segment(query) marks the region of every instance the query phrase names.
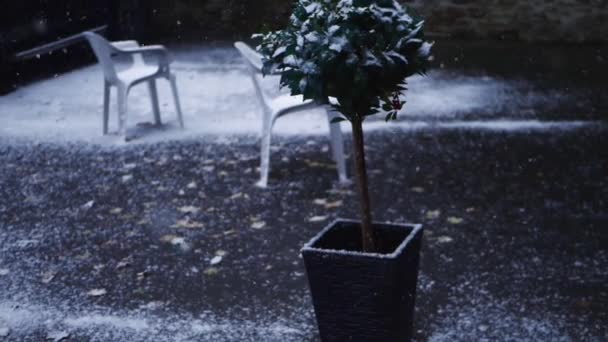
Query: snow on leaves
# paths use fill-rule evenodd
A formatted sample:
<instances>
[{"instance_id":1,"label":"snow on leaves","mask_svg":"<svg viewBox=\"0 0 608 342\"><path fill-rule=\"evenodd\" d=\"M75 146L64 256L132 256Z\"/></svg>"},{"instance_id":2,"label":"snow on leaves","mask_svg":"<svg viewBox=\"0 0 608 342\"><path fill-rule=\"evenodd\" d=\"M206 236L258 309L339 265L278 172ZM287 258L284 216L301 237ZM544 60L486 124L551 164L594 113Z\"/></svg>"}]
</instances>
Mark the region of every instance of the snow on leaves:
<instances>
[{"instance_id":1,"label":"snow on leaves","mask_svg":"<svg viewBox=\"0 0 608 342\"><path fill-rule=\"evenodd\" d=\"M349 120L356 116L372 115L384 110L383 104L389 103L392 95L405 93L404 79L414 74L423 74L431 58L431 43L424 41L423 21L408 14L407 9L394 0L298 0L288 27L283 30L253 37L263 39L258 49L264 56L264 73L282 71L281 84L291 89L292 95L303 95L305 99L311 99L327 104L329 97L336 97L340 105L335 108ZM390 118L395 118L398 110L391 108Z\"/></svg>"}]
</instances>

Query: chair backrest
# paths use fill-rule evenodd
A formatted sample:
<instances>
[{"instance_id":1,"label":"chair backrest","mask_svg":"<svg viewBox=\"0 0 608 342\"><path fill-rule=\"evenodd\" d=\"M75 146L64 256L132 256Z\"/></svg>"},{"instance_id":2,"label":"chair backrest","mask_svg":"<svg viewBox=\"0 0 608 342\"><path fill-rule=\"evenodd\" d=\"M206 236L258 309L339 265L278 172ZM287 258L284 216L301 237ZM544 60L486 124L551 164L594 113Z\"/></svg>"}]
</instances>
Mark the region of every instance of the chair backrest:
<instances>
[{"instance_id":1,"label":"chair backrest","mask_svg":"<svg viewBox=\"0 0 608 342\"><path fill-rule=\"evenodd\" d=\"M262 73L263 64L262 55L261 55L247 44L243 42L237 41L239 42L234 43L235 48L238 50L245 59L250 67L258 73Z\"/></svg>"},{"instance_id":2,"label":"chair backrest","mask_svg":"<svg viewBox=\"0 0 608 342\"><path fill-rule=\"evenodd\" d=\"M255 50L245 43L239 41L233 44L236 48L244 58L250 70L252 79L257 96L263 106L265 111L269 111L270 109L269 99L263 89L264 89L261 82L263 63L262 56Z\"/></svg>"},{"instance_id":3,"label":"chair backrest","mask_svg":"<svg viewBox=\"0 0 608 342\"><path fill-rule=\"evenodd\" d=\"M84 32L83 34L88 41L101 66L106 80L112 82L118 80L115 67L112 59L112 55L113 49L110 43L103 37L95 33L91 32Z\"/></svg>"}]
</instances>

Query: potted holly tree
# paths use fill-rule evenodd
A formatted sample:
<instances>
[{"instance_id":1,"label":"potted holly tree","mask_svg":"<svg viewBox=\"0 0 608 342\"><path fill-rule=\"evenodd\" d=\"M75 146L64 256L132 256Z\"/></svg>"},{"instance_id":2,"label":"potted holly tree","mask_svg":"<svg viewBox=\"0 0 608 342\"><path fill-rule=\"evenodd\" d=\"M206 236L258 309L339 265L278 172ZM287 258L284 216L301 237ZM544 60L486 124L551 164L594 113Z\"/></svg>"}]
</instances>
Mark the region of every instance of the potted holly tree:
<instances>
[{"instance_id":1,"label":"potted holly tree","mask_svg":"<svg viewBox=\"0 0 608 342\"><path fill-rule=\"evenodd\" d=\"M408 13L407 9L395 0L298 0L287 28L257 36L263 40L257 50L264 56L264 73L281 72L281 85L288 87L293 95L299 95L333 107L340 115L334 122L348 120L352 127L354 160L361 207L361 220L336 220L309 242L302 250L307 272L320 334L323 341L406 341L411 338L420 246L422 237L421 225L373 223L372 219L364 147L363 121L369 116L385 112L387 121L395 119L403 104L401 99L406 89L406 78L415 74L423 74L431 59L430 52L432 45L423 39L423 20Z\"/></svg>"}]
</instances>

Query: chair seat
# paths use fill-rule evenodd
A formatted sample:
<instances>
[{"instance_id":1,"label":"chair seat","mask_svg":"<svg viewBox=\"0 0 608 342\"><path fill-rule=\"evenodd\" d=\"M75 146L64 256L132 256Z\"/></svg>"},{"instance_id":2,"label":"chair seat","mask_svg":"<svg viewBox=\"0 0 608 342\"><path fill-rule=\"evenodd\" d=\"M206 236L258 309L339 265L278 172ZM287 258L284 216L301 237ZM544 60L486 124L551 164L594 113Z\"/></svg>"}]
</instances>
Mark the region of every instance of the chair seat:
<instances>
[{"instance_id":1,"label":"chair seat","mask_svg":"<svg viewBox=\"0 0 608 342\"><path fill-rule=\"evenodd\" d=\"M288 94L285 94L269 100L268 100L270 108L274 114L287 110L296 109L300 107L304 108L312 105L314 101L310 100L303 101L303 95L298 95L292 96ZM332 105L339 105L339 103L335 97L329 97L329 103Z\"/></svg>"},{"instance_id":2,"label":"chair seat","mask_svg":"<svg viewBox=\"0 0 608 342\"><path fill-rule=\"evenodd\" d=\"M292 96L288 94L285 94L269 100L268 104L273 113L277 113L283 111L294 108L307 106L313 103L311 100L304 101L303 96L299 95L295 96Z\"/></svg>"},{"instance_id":3,"label":"chair seat","mask_svg":"<svg viewBox=\"0 0 608 342\"><path fill-rule=\"evenodd\" d=\"M159 67L151 65L136 65L124 70L117 73L118 78L125 83L129 84L135 82L139 80L145 79L154 75L159 71Z\"/></svg>"}]
</instances>

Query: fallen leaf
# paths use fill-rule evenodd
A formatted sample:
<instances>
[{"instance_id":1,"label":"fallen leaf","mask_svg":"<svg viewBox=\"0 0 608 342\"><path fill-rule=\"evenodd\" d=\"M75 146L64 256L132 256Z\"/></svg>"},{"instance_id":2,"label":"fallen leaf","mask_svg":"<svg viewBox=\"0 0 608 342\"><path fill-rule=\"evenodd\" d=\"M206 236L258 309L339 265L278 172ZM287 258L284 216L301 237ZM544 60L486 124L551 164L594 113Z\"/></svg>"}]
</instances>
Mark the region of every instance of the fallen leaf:
<instances>
[{"instance_id":1,"label":"fallen leaf","mask_svg":"<svg viewBox=\"0 0 608 342\"><path fill-rule=\"evenodd\" d=\"M170 243L174 245L180 244L185 242L185 240L183 237L179 237L175 235L163 235L160 240L163 242Z\"/></svg>"},{"instance_id":2,"label":"fallen leaf","mask_svg":"<svg viewBox=\"0 0 608 342\"><path fill-rule=\"evenodd\" d=\"M68 332L62 331L52 331L48 333L47 334L46 338L47 340L51 340L54 342L59 342L64 340L70 337L70 335Z\"/></svg>"},{"instance_id":3,"label":"fallen leaf","mask_svg":"<svg viewBox=\"0 0 608 342\"><path fill-rule=\"evenodd\" d=\"M117 263L116 268L117 269L121 269L129 267L131 265L130 261L125 258Z\"/></svg>"},{"instance_id":4,"label":"fallen leaf","mask_svg":"<svg viewBox=\"0 0 608 342\"><path fill-rule=\"evenodd\" d=\"M195 214L199 212L201 210L197 207L193 206L183 206L177 209L183 213L191 214Z\"/></svg>"},{"instance_id":5,"label":"fallen leaf","mask_svg":"<svg viewBox=\"0 0 608 342\"><path fill-rule=\"evenodd\" d=\"M223 250L217 250L215 254L215 255L223 257L223 256L227 255L227 252Z\"/></svg>"},{"instance_id":6,"label":"fallen leaf","mask_svg":"<svg viewBox=\"0 0 608 342\"><path fill-rule=\"evenodd\" d=\"M216 166L204 166L202 169L207 172L211 172L214 171L215 167Z\"/></svg>"},{"instance_id":7,"label":"fallen leaf","mask_svg":"<svg viewBox=\"0 0 608 342\"><path fill-rule=\"evenodd\" d=\"M185 195L185 191L180 189L178 192L178 193L180 196L184 196Z\"/></svg>"},{"instance_id":8,"label":"fallen leaf","mask_svg":"<svg viewBox=\"0 0 608 342\"><path fill-rule=\"evenodd\" d=\"M337 195L344 195L349 196L347 195L352 195L355 193L351 190L345 189L330 189L326 191L330 194Z\"/></svg>"},{"instance_id":9,"label":"fallen leaf","mask_svg":"<svg viewBox=\"0 0 608 342\"><path fill-rule=\"evenodd\" d=\"M223 259L222 256L217 255L216 257L215 255L215 257L211 259L210 264L212 265L216 265L220 263L221 263L222 259Z\"/></svg>"},{"instance_id":10,"label":"fallen leaf","mask_svg":"<svg viewBox=\"0 0 608 342\"><path fill-rule=\"evenodd\" d=\"M308 160L310 159L305 159L304 161L308 166L312 168L316 168L325 166L325 164L316 161Z\"/></svg>"},{"instance_id":11,"label":"fallen leaf","mask_svg":"<svg viewBox=\"0 0 608 342\"><path fill-rule=\"evenodd\" d=\"M14 244L18 247L21 248L25 248L30 247L39 243L39 241L35 239L22 239L24 240L19 240Z\"/></svg>"},{"instance_id":12,"label":"fallen leaf","mask_svg":"<svg viewBox=\"0 0 608 342\"><path fill-rule=\"evenodd\" d=\"M129 174L127 175L122 176L122 182L125 183L131 181L133 178L133 176Z\"/></svg>"},{"instance_id":13,"label":"fallen leaf","mask_svg":"<svg viewBox=\"0 0 608 342\"><path fill-rule=\"evenodd\" d=\"M339 201L330 202L325 204L325 208L328 209L334 209L342 206L343 205L343 201L341 200L337 200Z\"/></svg>"},{"instance_id":14,"label":"fallen leaf","mask_svg":"<svg viewBox=\"0 0 608 342\"><path fill-rule=\"evenodd\" d=\"M311 223L317 222L321 222L327 220L327 216L314 216L310 218L309 217L308 222L313 222Z\"/></svg>"},{"instance_id":15,"label":"fallen leaf","mask_svg":"<svg viewBox=\"0 0 608 342\"><path fill-rule=\"evenodd\" d=\"M123 210L122 208L114 208L110 210L110 214L114 214L115 215L120 214L124 211Z\"/></svg>"},{"instance_id":16,"label":"fallen leaf","mask_svg":"<svg viewBox=\"0 0 608 342\"><path fill-rule=\"evenodd\" d=\"M108 293L107 292L105 289L93 289L87 292L87 293L89 296L96 297L102 296Z\"/></svg>"},{"instance_id":17,"label":"fallen leaf","mask_svg":"<svg viewBox=\"0 0 608 342\"><path fill-rule=\"evenodd\" d=\"M316 199L312 202L317 205L324 206L327 204L327 199L319 198L321 199Z\"/></svg>"},{"instance_id":18,"label":"fallen leaf","mask_svg":"<svg viewBox=\"0 0 608 342\"><path fill-rule=\"evenodd\" d=\"M236 193L230 196L229 199L234 200L234 199L238 199L242 197L243 197L243 193L241 192L237 193Z\"/></svg>"},{"instance_id":19,"label":"fallen leaf","mask_svg":"<svg viewBox=\"0 0 608 342\"><path fill-rule=\"evenodd\" d=\"M263 221L256 221L258 222L254 222L251 224L251 228L256 229L263 229L266 225L267 224Z\"/></svg>"},{"instance_id":20,"label":"fallen leaf","mask_svg":"<svg viewBox=\"0 0 608 342\"><path fill-rule=\"evenodd\" d=\"M173 228L180 228L195 229L204 228L204 225L200 222L195 221L188 218L182 220L178 220L175 224L170 227Z\"/></svg>"},{"instance_id":21,"label":"fallen leaf","mask_svg":"<svg viewBox=\"0 0 608 342\"><path fill-rule=\"evenodd\" d=\"M81 206L82 209L87 210L92 208L95 202L96 201L92 200L86 203Z\"/></svg>"},{"instance_id":22,"label":"fallen leaf","mask_svg":"<svg viewBox=\"0 0 608 342\"><path fill-rule=\"evenodd\" d=\"M449 243L453 241L453 239L451 237L447 236L442 236L437 239L438 244L439 243Z\"/></svg>"},{"instance_id":23,"label":"fallen leaf","mask_svg":"<svg viewBox=\"0 0 608 342\"><path fill-rule=\"evenodd\" d=\"M208 267L210 268L205 269L203 273L206 275L211 276L215 275L219 273L219 270L217 268L213 267Z\"/></svg>"},{"instance_id":24,"label":"fallen leaf","mask_svg":"<svg viewBox=\"0 0 608 342\"><path fill-rule=\"evenodd\" d=\"M135 224L140 225L146 225L151 223L150 219L149 218L145 218L140 220Z\"/></svg>"},{"instance_id":25,"label":"fallen leaf","mask_svg":"<svg viewBox=\"0 0 608 342\"><path fill-rule=\"evenodd\" d=\"M450 217L447 219L448 223L455 225L461 224L464 220L462 218L456 217Z\"/></svg>"},{"instance_id":26,"label":"fallen leaf","mask_svg":"<svg viewBox=\"0 0 608 342\"><path fill-rule=\"evenodd\" d=\"M56 275L56 273L52 271L48 271L42 274L42 280L41 278L42 283L47 284L48 284L53 280Z\"/></svg>"},{"instance_id":27,"label":"fallen leaf","mask_svg":"<svg viewBox=\"0 0 608 342\"><path fill-rule=\"evenodd\" d=\"M187 186L188 189L193 189L197 188L197 183L193 181L194 182L189 183Z\"/></svg>"},{"instance_id":28,"label":"fallen leaf","mask_svg":"<svg viewBox=\"0 0 608 342\"><path fill-rule=\"evenodd\" d=\"M86 260L90 258L91 256L91 254L87 251L83 252L85 253L75 256L75 259L80 260Z\"/></svg>"},{"instance_id":29,"label":"fallen leaf","mask_svg":"<svg viewBox=\"0 0 608 342\"><path fill-rule=\"evenodd\" d=\"M145 270L141 272L139 272L136 274L138 282L143 280L150 275L151 272L149 270Z\"/></svg>"},{"instance_id":30,"label":"fallen leaf","mask_svg":"<svg viewBox=\"0 0 608 342\"><path fill-rule=\"evenodd\" d=\"M439 210L431 210L426 213L426 218L432 220L439 218L441 214L441 211Z\"/></svg>"}]
</instances>

